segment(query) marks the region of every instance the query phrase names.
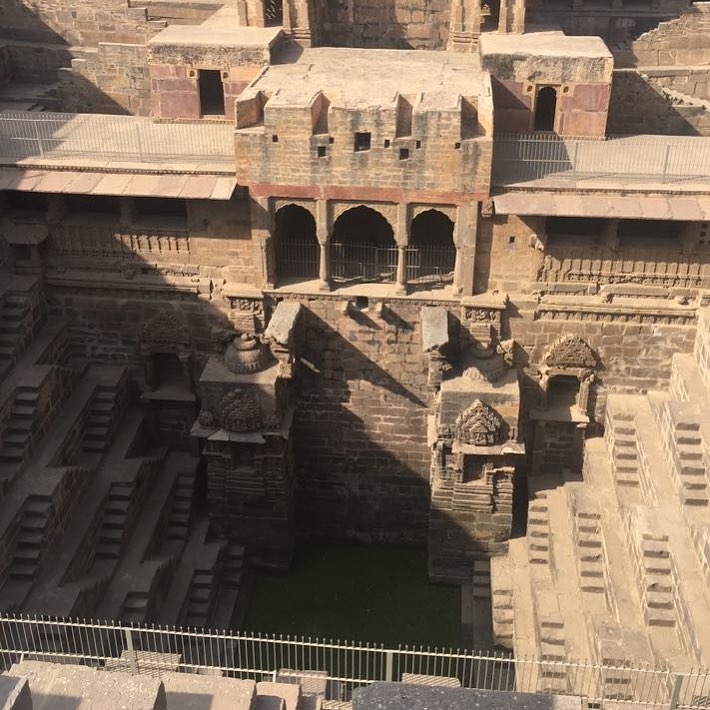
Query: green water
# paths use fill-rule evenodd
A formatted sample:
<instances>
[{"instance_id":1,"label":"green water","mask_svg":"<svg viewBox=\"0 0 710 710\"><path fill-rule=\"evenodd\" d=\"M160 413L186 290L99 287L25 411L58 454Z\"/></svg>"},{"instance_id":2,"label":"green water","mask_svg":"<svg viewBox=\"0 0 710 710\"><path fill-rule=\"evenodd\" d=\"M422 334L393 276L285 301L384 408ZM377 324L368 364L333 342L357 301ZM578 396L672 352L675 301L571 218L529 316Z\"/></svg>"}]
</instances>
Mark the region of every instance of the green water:
<instances>
[{"instance_id":1,"label":"green water","mask_svg":"<svg viewBox=\"0 0 710 710\"><path fill-rule=\"evenodd\" d=\"M245 630L335 639L376 642L387 644L420 644L459 647L461 638L460 591L458 587L429 584L427 576L427 552L420 550L373 546L358 546L318 542L298 544L290 574L258 572L244 626Z\"/></svg>"}]
</instances>

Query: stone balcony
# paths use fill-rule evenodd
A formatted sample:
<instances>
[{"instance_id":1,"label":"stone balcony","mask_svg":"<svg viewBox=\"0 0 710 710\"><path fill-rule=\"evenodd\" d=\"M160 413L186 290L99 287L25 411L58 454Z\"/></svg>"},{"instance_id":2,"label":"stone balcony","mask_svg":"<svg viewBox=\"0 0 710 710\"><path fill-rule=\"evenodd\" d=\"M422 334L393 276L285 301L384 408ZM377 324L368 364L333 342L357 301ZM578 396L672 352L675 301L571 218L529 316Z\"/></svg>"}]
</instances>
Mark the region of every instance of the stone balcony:
<instances>
[{"instance_id":1,"label":"stone balcony","mask_svg":"<svg viewBox=\"0 0 710 710\"><path fill-rule=\"evenodd\" d=\"M79 114L39 112L14 112L0 114L0 163L7 165L109 169L113 167L153 169L162 168L174 171L201 171L229 168L233 172L235 163L233 129L229 124L198 121L159 121L143 117L94 114Z\"/></svg>"},{"instance_id":2,"label":"stone balcony","mask_svg":"<svg viewBox=\"0 0 710 710\"><path fill-rule=\"evenodd\" d=\"M601 140L558 136L554 134L518 134L496 137L494 144L493 173L492 182L495 187L534 189L585 190L627 190L665 192L710 192L710 138L700 137L649 135L610 136Z\"/></svg>"}]
</instances>

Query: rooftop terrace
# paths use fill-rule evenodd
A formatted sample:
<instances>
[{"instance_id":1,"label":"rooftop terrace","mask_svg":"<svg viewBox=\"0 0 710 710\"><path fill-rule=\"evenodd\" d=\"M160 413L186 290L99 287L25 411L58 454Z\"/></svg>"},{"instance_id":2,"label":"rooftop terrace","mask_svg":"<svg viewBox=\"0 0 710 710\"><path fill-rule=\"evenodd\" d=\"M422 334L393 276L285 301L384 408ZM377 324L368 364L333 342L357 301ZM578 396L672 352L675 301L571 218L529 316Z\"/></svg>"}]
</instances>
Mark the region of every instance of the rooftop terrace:
<instances>
[{"instance_id":1,"label":"rooftop terrace","mask_svg":"<svg viewBox=\"0 0 710 710\"><path fill-rule=\"evenodd\" d=\"M393 104L398 94L412 96L421 95L420 101L444 109L456 108L460 96L490 96L490 86L477 56L469 54L396 50L325 48L307 49L293 62L271 65L252 86L272 96L270 102L286 105L308 105L316 93L322 91L333 105L358 109L374 108Z\"/></svg>"}]
</instances>

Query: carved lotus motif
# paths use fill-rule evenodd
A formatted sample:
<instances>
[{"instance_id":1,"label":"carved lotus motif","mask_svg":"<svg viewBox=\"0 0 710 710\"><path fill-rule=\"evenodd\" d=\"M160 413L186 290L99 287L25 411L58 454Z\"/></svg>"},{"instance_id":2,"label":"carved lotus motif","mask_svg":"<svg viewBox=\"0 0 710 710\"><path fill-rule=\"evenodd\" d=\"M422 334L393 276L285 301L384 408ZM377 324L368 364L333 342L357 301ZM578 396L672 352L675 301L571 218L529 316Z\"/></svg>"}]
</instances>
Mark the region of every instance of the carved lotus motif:
<instances>
[{"instance_id":1,"label":"carved lotus motif","mask_svg":"<svg viewBox=\"0 0 710 710\"><path fill-rule=\"evenodd\" d=\"M480 446L488 446L495 445L499 441L503 424L501 417L491 406L479 400L475 400L473 404L458 417L455 427L455 438L462 443Z\"/></svg>"}]
</instances>

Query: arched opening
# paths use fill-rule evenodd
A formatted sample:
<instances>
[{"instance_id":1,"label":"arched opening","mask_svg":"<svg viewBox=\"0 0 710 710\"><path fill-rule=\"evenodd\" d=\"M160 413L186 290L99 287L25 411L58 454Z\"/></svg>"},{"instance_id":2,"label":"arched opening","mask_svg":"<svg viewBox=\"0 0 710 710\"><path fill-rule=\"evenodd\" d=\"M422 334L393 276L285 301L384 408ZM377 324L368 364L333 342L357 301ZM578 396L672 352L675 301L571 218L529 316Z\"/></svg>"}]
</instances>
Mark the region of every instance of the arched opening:
<instances>
[{"instance_id":1,"label":"arched opening","mask_svg":"<svg viewBox=\"0 0 710 710\"><path fill-rule=\"evenodd\" d=\"M279 26L283 26L283 0L264 0L264 23L266 27Z\"/></svg>"},{"instance_id":2,"label":"arched opening","mask_svg":"<svg viewBox=\"0 0 710 710\"><path fill-rule=\"evenodd\" d=\"M550 132L554 130L557 105L557 88L550 86L544 86L539 89L537 93L534 120L534 130Z\"/></svg>"},{"instance_id":3,"label":"arched opening","mask_svg":"<svg viewBox=\"0 0 710 710\"><path fill-rule=\"evenodd\" d=\"M423 284L445 284L452 283L456 256L456 248L453 240L454 224L445 214L435 209L431 209L421 213L411 222L410 240L407 258L407 280L410 285Z\"/></svg>"},{"instance_id":4,"label":"arched opening","mask_svg":"<svg viewBox=\"0 0 710 710\"><path fill-rule=\"evenodd\" d=\"M316 234L316 224L313 215L305 208L291 203L279 209L275 216L275 239L276 273L279 280L288 279L314 279L318 277L319 265L319 247Z\"/></svg>"},{"instance_id":5,"label":"arched opening","mask_svg":"<svg viewBox=\"0 0 710 710\"><path fill-rule=\"evenodd\" d=\"M578 377L570 375L557 375L551 379L548 386L547 399L547 406L548 410L561 411L571 410L577 406L580 383Z\"/></svg>"},{"instance_id":6,"label":"arched opening","mask_svg":"<svg viewBox=\"0 0 710 710\"><path fill-rule=\"evenodd\" d=\"M384 216L375 210L364 206L350 208L336 220L333 229L331 247L333 278L347 281L366 281L395 282L398 252L395 242L393 229Z\"/></svg>"}]
</instances>

